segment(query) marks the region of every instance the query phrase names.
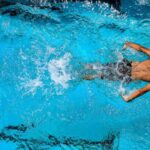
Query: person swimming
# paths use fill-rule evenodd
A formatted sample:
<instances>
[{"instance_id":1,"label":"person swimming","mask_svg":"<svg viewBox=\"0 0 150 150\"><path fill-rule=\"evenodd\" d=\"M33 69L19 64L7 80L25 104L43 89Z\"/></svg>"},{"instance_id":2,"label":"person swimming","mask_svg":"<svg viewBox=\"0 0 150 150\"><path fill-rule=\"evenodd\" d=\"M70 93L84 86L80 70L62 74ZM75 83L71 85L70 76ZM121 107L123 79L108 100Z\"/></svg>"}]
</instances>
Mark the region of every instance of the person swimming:
<instances>
[{"instance_id":1,"label":"person swimming","mask_svg":"<svg viewBox=\"0 0 150 150\"><path fill-rule=\"evenodd\" d=\"M141 62L133 62L129 61L126 59L122 59L121 61L113 63L99 64L100 63L92 64L88 64L84 67L87 69L91 70L95 70L96 72L95 74L91 74L84 76L84 79L87 80L92 80L96 78L112 80L113 81L121 80L124 82L128 83L134 80L140 80L148 82L150 82L150 61L149 59ZM134 92L130 95L128 96L122 95L122 98L127 102L128 102L140 96L149 91L150 91L150 84L148 84L148 85ZM138 44L130 42L126 42L124 45L123 49L125 50L126 49L129 47L133 49L144 53L150 56L150 49L144 47Z\"/></svg>"}]
</instances>

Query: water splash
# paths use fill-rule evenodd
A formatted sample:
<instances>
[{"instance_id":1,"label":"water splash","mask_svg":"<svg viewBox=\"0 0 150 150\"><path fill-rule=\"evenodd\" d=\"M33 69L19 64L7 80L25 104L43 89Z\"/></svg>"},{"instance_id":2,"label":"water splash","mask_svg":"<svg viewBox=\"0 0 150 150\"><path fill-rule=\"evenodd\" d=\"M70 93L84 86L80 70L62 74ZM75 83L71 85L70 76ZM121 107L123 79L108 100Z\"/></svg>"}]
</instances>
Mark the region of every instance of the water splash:
<instances>
[{"instance_id":1,"label":"water splash","mask_svg":"<svg viewBox=\"0 0 150 150\"><path fill-rule=\"evenodd\" d=\"M10 120L10 122L15 122L21 116L25 122L34 122L37 126L36 130L33 135L39 134L39 128L41 133L50 131L60 134L66 135L69 133L92 138L98 137L108 133L108 130L118 129L119 130L123 127L127 127L132 124L135 117L142 118L149 116L149 95L145 96L142 101L137 101L128 105L123 102L118 94L118 90L125 90L116 83L108 83L108 81L102 81L98 80L98 83L82 81L72 90L70 90L70 81L72 85L74 73L78 70L75 69L74 58L82 62L81 63L100 62L104 63L118 61L122 56L118 53L123 53L124 57L135 60L145 59L142 54L138 55L129 51L122 52L121 49L125 41L131 41L140 43L145 46L149 46L149 20L143 20L140 18L132 18L124 14L120 14L116 11L110 8L107 4L103 5L95 3L70 3L63 4L62 11L52 11L48 9L41 9L41 7L19 6L14 10L0 16L2 23L0 28L2 40L0 41L1 47L1 54L7 58L5 62L6 66L2 63L3 76L0 78L2 82L1 87L1 91L5 94L0 94L2 102L4 113L2 111L2 120ZM23 7L22 13L11 17L11 13ZM19 91L12 88L18 84ZM82 70L83 65L78 65L80 69ZM21 49L20 53L14 53ZM125 123L128 118L129 124ZM49 21L51 17L55 19ZM9 19L9 24L6 23ZM8 92L9 89L13 92ZM12 108L12 102L14 107Z\"/></svg>"},{"instance_id":2,"label":"water splash","mask_svg":"<svg viewBox=\"0 0 150 150\"><path fill-rule=\"evenodd\" d=\"M68 88L69 84L68 86L68 81L72 79L71 74L69 74L69 63L71 58L71 54L67 53L65 54L64 55L64 56L58 59L54 59L49 62L48 65L48 70L50 74L51 79L53 80L56 85L57 87L57 85L61 85L64 88Z\"/></svg>"},{"instance_id":3,"label":"water splash","mask_svg":"<svg viewBox=\"0 0 150 150\"><path fill-rule=\"evenodd\" d=\"M33 79L26 79L22 78L24 79L20 78L21 81L22 79L21 86L22 88L28 91L24 93L24 95L28 94L26 95L30 94L35 95L35 94L37 90L38 89L43 87L43 83L42 82L39 78Z\"/></svg>"}]
</instances>

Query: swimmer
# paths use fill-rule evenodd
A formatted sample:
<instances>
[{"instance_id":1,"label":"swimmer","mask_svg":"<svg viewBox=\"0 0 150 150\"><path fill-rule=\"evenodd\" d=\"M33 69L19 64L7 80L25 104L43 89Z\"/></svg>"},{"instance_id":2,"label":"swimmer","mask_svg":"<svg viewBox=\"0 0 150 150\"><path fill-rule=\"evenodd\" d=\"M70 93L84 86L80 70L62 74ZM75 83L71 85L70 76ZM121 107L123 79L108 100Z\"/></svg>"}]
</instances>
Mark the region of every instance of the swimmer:
<instances>
[{"instance_id":1,"label":"swimmer","mask_svg":"<svg viewBox=\"0 0 150 150\"><path fill-rule=\"evenodd\" d=\"M90 64L86 65L86 69L93 70L97 72L95 74L87 75L83 78L86 80L92 80L96 78L112 80L113 81L121 80L128 83L131 81L136 80L140 80L148 82L150 82L150 63L150 59L140 62L131 62L126 59L122 59L121 61L113 63L99 64L98 63L94 64ZM134 92L130 95L128 96L122 95L122 98L127 102L128 102L140 96L149 91L150 91L150 83L149 84L142 88ZM142 52L150 56L150 49L144 47L138 44L130 42L126 42L124 45L123 50L124 50L130 47L131 48L138 51Z\"/></svg>"}]
</instances>

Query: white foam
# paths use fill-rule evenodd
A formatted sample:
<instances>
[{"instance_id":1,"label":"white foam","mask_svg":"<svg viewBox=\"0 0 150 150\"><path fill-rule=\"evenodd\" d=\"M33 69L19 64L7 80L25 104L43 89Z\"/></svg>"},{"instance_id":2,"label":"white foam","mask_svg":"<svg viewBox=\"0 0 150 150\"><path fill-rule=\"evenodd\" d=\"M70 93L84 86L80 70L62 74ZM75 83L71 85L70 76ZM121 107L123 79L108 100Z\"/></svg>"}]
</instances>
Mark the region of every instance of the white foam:
<instances>
[{"instance_id":1,"label":"white foam","mask_svg":"<svg viewBox=\"0 0 150 150\"><path fill-rule=\"evenodd\" d=\"M53 80L56 85L60 85L64 88L68 88L68 81L71 80L71 75L68 71L69 67L69 63L71 58L71 54L70 53L66 53L64 56L58 59L54 59L49 62L48 65L48 69L52 82Z\"/></svg>"},{"instance_id":2,"label":"white foam","mask_svg":"<svg viewBox=\"0 0 150 150\"><path fill-rule=\"evenodd\" d=\"M32 93L33 96L36 92L37 90L37 89L43 86L43 82L39 79L41 78L35 78L37 79L24 80L27 82L23 82L22 85L23 88L26 89L27 92L24 94Z\"/></svg>"}]
</instances>

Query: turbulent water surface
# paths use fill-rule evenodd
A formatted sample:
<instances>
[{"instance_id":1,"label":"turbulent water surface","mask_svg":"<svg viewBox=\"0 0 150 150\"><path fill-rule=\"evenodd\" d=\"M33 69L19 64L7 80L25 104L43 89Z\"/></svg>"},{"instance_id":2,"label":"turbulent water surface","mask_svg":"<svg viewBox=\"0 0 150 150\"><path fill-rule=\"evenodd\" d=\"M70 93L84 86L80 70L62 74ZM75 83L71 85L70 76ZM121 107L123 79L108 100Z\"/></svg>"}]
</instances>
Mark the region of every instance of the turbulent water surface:
<instances>
[{"instance_id":1,"label":"turbulent water surface","mask_svg":"<svg viewBox=\"0 0 150 150\"><path fill-rule=\"evenodd\" d=\"M130 149L149 149L150 145L150 127L149 120L150 110L149 93L128 104L124 102L120 96L121 91L131 92L147 84L139 81L133 82L128 85L123 86L121 82L114 82L98 80L90 81L84 81L82 78L85 73L84 64L98 62L102 63L119 61L123 57L133 61L149 58L141 53L131 50L121 51L122 47L125 41L131 41L139 43L149 48L150 29L150 21L147 12L133 15L131 10L119 12L110 7L106 4L85 2L83 3L79 2L77 3L65 3L57 4L52 7L36 7L19 4L8 5L0 5L0 103L0 144L3 150L14 149L31 149L35 150L48 149L117 149L121 150ZM137 7L145 4L147 9L147 3L136 3Z\"/></svg>"}]
</instances>

